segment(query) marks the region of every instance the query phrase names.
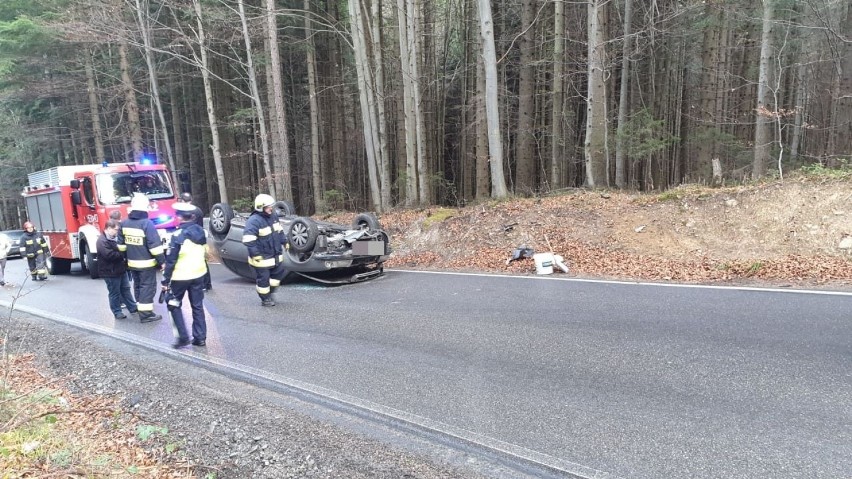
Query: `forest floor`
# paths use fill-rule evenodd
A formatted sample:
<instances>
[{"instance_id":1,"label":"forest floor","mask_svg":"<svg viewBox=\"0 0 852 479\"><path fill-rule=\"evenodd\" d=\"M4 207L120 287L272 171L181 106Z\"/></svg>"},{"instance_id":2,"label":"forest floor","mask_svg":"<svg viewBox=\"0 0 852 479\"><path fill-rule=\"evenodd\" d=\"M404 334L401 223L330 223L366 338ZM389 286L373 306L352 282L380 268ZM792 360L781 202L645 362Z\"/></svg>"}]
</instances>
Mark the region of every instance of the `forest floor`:
<instances>
[{"instance_id":1,"label":"forest floor","mask_svg":"<svg viewBox=\"0 0 852 479\"><path fill-rule=\"evenodd\" d=\"M0 401L0 469L5 477L178 477L232 478L330 477L477 477L438 460L367 439L276 404L263 390L246 391L246 385L203 371L195 371L153 353L118 347L61 326L10 312L4 351L12 353L3 364L4 384ZM391 235L394 252L386 266L395 268L533 275L536 269L532 258L508 261L519 246L562 255L570 271L553 274L583 278L844 289L852 287L852 174L793 177L751 185L716 188L685 186L662 193L642 194L611 191L566 190L550 196L485 202L461 208L430 208L389 211L380 216L381 223ZM352 213L325 216L331 221L349 223Z\"/></svg>"}]
</instances>

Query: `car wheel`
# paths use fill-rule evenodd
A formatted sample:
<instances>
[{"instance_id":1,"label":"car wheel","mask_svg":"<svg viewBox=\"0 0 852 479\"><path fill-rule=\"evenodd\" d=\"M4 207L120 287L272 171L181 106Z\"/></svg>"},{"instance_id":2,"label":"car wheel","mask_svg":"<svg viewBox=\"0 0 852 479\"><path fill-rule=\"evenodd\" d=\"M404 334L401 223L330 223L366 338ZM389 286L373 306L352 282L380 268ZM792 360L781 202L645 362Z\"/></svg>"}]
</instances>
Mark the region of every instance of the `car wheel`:
<instances>
[{"instance_id":1,"label":"car wheel","mask_svg":"<svg viewBox=\"0 0 852 479\"><path fill-rule=\"evenodd\" d=\"M215 236L224 237L228 232L231 225L231 221L234 217L233 209L226 203L215 203L211 209L209 221L209 229Z\"/></svg>"},{"instance_id":2,"label":"car wheel","mask_svg":"<svg viewBox=\"0 0 852 479\"><path fill-rule=\"evenodd\" d=\"M285 217L295 216L296 214L295 206L290 201L277 201L274 205L274 210L278 216Z\"/></svg>"},{"instance_id":3,"label":"car wheel","mask_svg":"<svg viewBox=\"0 0 852 479\"><path fill-rule=\"evenodd\" d=\"M352 229L360 229L365 228L373 230L381 228L378 220L373 214L369 213L359 213L355 218L352 223Z\"/></svg>"},{"instance_id":4,"label":"car wheel","mask_svg":"<svg viewBox=\"0 0 852 479\"><path fill-rule=\"evenodd\" d=\"M287 234L290 247L295 251L301 253L311 251L315 245L318 234L318 228L315 222L309 218L300 217L293 220L289 227Z\"/></svg>"}]
</instances>

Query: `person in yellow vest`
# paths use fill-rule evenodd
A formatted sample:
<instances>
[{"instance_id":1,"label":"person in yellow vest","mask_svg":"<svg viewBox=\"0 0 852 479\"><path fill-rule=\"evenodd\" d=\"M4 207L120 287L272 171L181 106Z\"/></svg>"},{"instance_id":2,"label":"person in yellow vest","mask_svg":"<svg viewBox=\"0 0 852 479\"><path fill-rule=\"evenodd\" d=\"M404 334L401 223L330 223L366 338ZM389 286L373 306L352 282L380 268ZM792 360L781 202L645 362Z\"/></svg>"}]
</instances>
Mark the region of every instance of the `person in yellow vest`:
<instances>
[{"instance_id":1,"label":"person in yellow vest","mask_svg":"<svg viewBox=\"0 0 852 479\"><path fill-rule=\"evenodd\" d=\"M181 348L191 344L197 346L206 346L206 322L203 302L207 264L206 260L207 250L206 236L202 227L198 226L195 221L196 209L192 204L178 202L174 204L174 209L181 219L180 227L173 235L170 242L161 284L163 291L166 295L167 307L170 312L178 336L173 348ZM181 308L183 299L187 293L192 313L192 339L190 340Z\"/></svg>"},{"instance_id":2,"label":"person in yellow vest","mask_svg":"<svg viewBox=\"0 0 852 479\"><path fill-rule=\"evenodd\" d=\"M164 247L154 224L148 217L149 200L145 195L137 194L131 200L130 211L127 219L122 222L117 241L119 250L126 254L128 270L132 271L134 294L136 299L140 322L150 322L162 319L161 315L154 313L154 299L157 289L157 274L165 260Z\"/></svg>"},{"instance_id":3,"label":"person in yellow vest","mask_svg":"<svg viewBox=\"0 0 852 479\"><path fill-rule=\"evenodd\" d=\"M34 224L28 220L22 225L25 231L19 240L19 249L21 256L27 258L28 264L33 281L43 281L47 280L47 271L45 255L49 250L47 243L41 232L37 231Z\"/></svg>"}]
</instances>

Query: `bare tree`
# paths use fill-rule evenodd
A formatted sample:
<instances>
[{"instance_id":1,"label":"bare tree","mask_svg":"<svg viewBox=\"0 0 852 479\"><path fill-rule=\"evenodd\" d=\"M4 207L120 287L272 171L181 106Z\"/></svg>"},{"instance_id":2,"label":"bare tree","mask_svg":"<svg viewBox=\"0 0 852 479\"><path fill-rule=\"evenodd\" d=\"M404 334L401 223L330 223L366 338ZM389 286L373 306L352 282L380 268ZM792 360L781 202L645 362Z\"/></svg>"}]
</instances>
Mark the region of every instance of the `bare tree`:
<instances>
[{"instance_id":1,"label":"bare tree","mask_svg":"<svg viewBox=\"0 0 852 479\"><path fill-rule=\"evenodd\" d=\"M203 22L201 0L191 0L196 16L196 27L195 32L197 44L199 48L198 54L192 49L192 55L201 72L205 93L205 99L211 137L211 150L213 157L220 201L229 202L220 148L218 121L213 101L213 94L210 76L207 43Z\"/></svg>"},{"instance_id":2,"label":"bare tree","mask_svg":"<svg viewBox=\"0 0 852 479\"><path fill-rule=\"evenodd\" d=\"M245 13L244 4L243 0L238 0L238 13L240 18L247 59L248 79L251 93L251 97L258 120L259 133L262 151L262 162L268 183L269 192L274 198L278 197L278 190L272 173L265 116L257 82L257 77L254 66L251 41Z\"/></svg>"},{"instance_id":3,"label":"bare tree","mask_svg":"<svg viewBox=\"0 0 852 479\"><path fill-rule=\"evenodd\" d=\"M632 32L632 0L625 0L624 15L624 35L622 51L622 67L619 98L618 125L615 164L615 183L618 188L624 188L626 184L625 177L625 163L624 126L626 126L629 101L628 97L630 73L630 54L633 43Z\"/></svg>"},{"instance_id":4,"label":"bare tree","mask_svg":"<svg viewBox=\"0 0 852 479\"><path fill-rule=\"evenodd\" d=\"M313 31L311 19L310 0L304 0L303 5L305 13L304 19L306 42L306 60L308 72L308 78L310 115L311 147L312 183L314 205L316 212L324 212L326 208L324 199L323 182L323 173L320 160L319 129L319 111L317 99L316 74L316 63L313 38Z\"/></svg>"},{"instance_id":5,"label":"bare tree","mask_svg":"<svg viewBox=\"0 0 852 479\"><path fill-rule=\"evenodd\" d=\"M535 99L535 64L534 60L535 50L535 31L533 22L535 11L532 0L521 0L521 24L522 32L519 39L520 65L516 139L515 157L516 163L515 192L531 192L535 190L535 164L533 152L535 148L534 125Z\"/></svg>"},{"instance_id":6,"label":"bare tree","mask_svg":"<svg viewBox=\"0 0 852 479\"><path fill-rule=\"evenodd\" d=\"M173 185L178 185L176 174L176 167L173 156L172 151L169 133L169 127L166 121L159 92L159 87L157 75L157 66L153 57L152 44L150 37L150 29L148 19L148 0L135 0L135 7L137 23L143 43L144 56L149 75L149 79L151 91L151 97L157 111L157 117L160 122L160 126L159 130L163 137L163 141L167 156L167 161L171 172Z\"/></svg>"},{"instance_id":7,"label":"bare tree","mask_svg":"<svg viewBox=\"0 0 852 479\"><path fill-rule=\"evenodd\" d=\"M372 203L375 211L383 211L382 196L380 184L378 163L381 155L378 140L378 128L376 114L376 101L370 68L370 62L367 51L367 32L360 6L360 2L349 2L349 9L352 33L351 34L355 58L355 65L357 73L359 94L367 159L367 166Z\"/></svg>"},{"instance_id":8,"label":"bare tree","mask_svg":"<svg viewBox=\"0 0 852 479\"><path fill-rule=\"evenodd\" d=\"M267 44L269 56L268 70L273 82L268 86L272 100L271 105L274 115L271 120L273 160L275 173L279 176L277 183L281 186L280 191L284 200L293 200L292 181L290 169L290 158L287 128L286 109L284 104L283 85L281 74L281 63L278 45L277 20L275 5L275 0L264 0L266 8L266 22Z\"/></svg>"},{"instance_id":9,"label":"bare tree","mask_svg":"<svg viewBox=\"0 0 852 479\"><path fill-rule=\"evenodd\" d=\"M508 194L503 168L503 146L500 125L496 51L495 52L493 23L490 0L478 0L483 52L485 80L485 105L487 120L489 147L489 155L491 179L491 196L495 198L505 198Z\"/></svg>"},{"instance_id":10,"label":"bare tree","mask_svg":"<svg viewBox=\"0 0 852 479\"><path fill-rule=\"evenodd\" d=\"M98 163L102 163L105 159L105 154L103 136L100 118L100 111L92 57L93 51L86 49L84 62L87 81L87 88L92 126L95 145L96 158Z\"/></svg>"},{"instance_id":11,"label":"bare tree","mask_svg":"<svg viewBox=\"0 0 852 479\"><path fill-rule=\"evenodd\" d=\"M772 74L774 50L774 37L773 33L774 21L775 0L763 0L763 17L757 98L754 155L752 166L752 178L757 179L765 176L772 142L771 136L772 132L771 128L775 112L774 108L769 108L768 103Z\"/></svg>"},{"instance_id":12,"label":"bare tree","mask_svg":"<svg viewBox=\"0 0 852 479\"><path fill-rule=\"evenodd\" d=\"M606 0L588 0L588 67L587 114L585 148L586 184L591 187L602 187L607 186L608 182L606 148L606 96L605 63L606 26L604 21Z\"/></svg>"},{"instance_id":13,"label":"bare tree","mask_svg":"<svg viewBox=\"0 0 852 479\"><path fill-rule=\"evenodd\" d=\"M139 162L144 154L142 140L142 135L139 117L139 109L136 97L135 89L130 72L130 66L127 55L128 47L126 41L122 40L119 43L119 62L121 73L122 85L124 90L125 102L125 107L127 112L128 126L133 157L133 162Z\"/></svg>"},{"instance_id":14,"label":"bare tree","mask_svg":"<svg viewBox=\"0 0 852 479\"><path fill-rule=\"evenodd\" d=\"M554 2L554 36L553 59L553 87L551 119L551 188L560 188L562 184L563 144L564 140L562 135L563 121L564 83L563 72L565 59L564 40L565 19L564 12L564 2L559 0Z\"/></svg>"}]
</instances>

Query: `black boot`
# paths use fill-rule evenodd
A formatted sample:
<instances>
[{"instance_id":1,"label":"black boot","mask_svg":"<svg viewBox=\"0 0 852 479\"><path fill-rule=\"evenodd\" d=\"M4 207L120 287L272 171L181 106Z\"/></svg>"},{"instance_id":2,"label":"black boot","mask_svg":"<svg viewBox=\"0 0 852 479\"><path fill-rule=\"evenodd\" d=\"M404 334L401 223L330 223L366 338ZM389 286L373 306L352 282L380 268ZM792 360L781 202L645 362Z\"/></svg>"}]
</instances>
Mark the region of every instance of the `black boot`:
<instances>
[{"instance_id":1,"label":"black boot","mask_svg":"<svg viewBox=\"0 0 852 479\"><path fill-rule=\"evenodd\" d=\"M163 316L150 312L139 312L140 322L144 323L156 321L161 320Z\"/></svg>"}]
</instances>

